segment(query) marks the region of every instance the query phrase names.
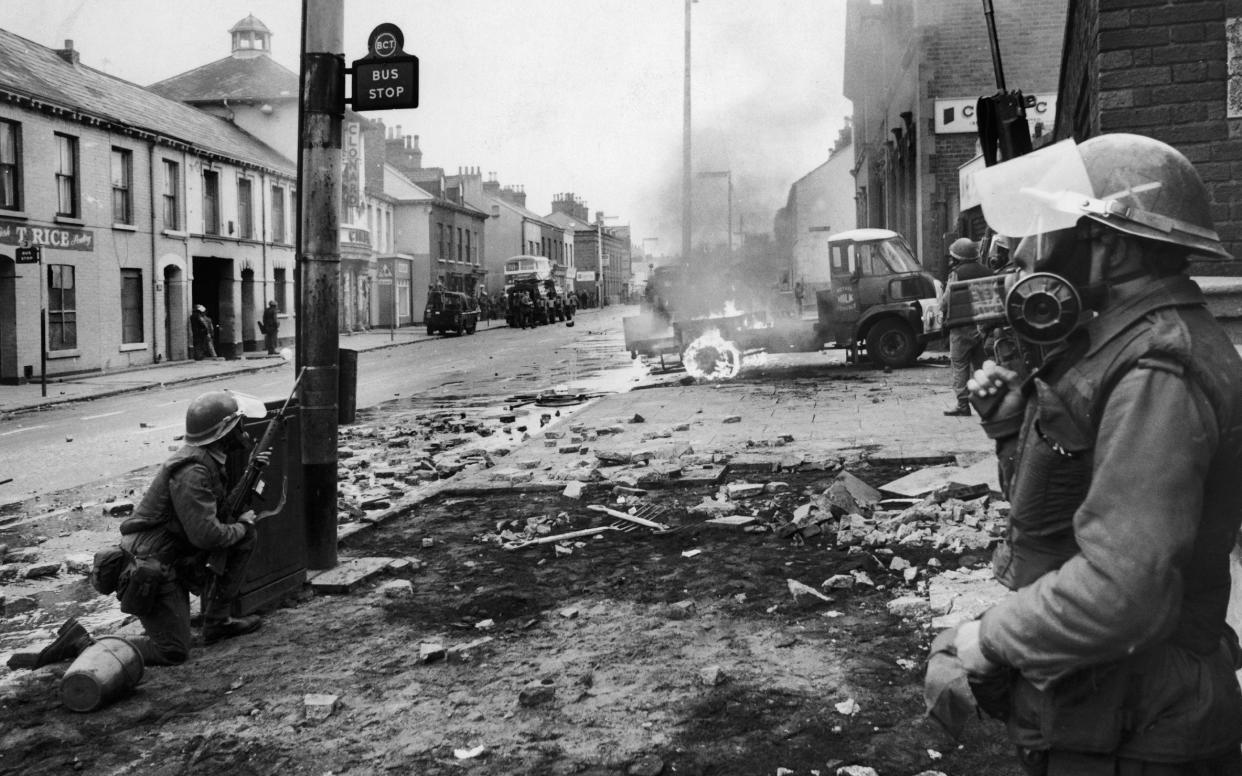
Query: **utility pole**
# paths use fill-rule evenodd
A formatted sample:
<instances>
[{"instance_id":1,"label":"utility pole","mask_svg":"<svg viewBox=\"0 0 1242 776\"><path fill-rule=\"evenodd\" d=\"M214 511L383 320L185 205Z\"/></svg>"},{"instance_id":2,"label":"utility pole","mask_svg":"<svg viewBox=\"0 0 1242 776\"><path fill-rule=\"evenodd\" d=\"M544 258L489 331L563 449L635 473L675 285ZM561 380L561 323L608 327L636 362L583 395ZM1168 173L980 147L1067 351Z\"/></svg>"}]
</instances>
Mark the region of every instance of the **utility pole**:
<instances>
[{"instance_id":1,"label":"utility pole","mask_svg":"<svg viewBox=\"0 0 1242 776\"><path fill-rule=\"evenodd\" d=\"M343 45L344 0L303 0L303 32L299 113L299 241L298 268L299 290L297 370L305 369L299 396L308 569L327 569L337 565L337 438L339 387L339 226L342 195L341 133L345 101Z\"/></svg>"},{"instance_id":2,"label":"utility pole","mask_svg":"<svg viewBox=\"0 0 1242 776\"><path fill-rule=\"evenodd\" d=\"M692 185L691 174L691 4L697 0L685 0L684 45L685 64L684 69L684 107L683 130L683 168L682 261L684 265L691 261L691 236L692 222L691 189Z\"/></svg>"}]
</instances>

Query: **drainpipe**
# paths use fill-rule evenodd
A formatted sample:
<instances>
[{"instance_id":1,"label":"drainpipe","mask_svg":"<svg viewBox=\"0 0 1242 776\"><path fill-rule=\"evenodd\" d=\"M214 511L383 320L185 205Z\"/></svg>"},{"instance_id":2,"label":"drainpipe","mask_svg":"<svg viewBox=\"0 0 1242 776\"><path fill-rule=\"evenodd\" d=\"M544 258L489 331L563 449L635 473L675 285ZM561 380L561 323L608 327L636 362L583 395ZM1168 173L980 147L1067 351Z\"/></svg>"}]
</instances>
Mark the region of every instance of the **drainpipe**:
<instances>
[{"instance_id":1,"label":"drainpipe","mask_svg":"<svg viewBox=\"0 0 1242 776\"><path fill-rule=\"evenodd\" d=\"M148 172L150 215L150 238L153 276L152 281L153 296L152 311L152 348L153 362L157 364L162 360L158 345L158 321L159 297L156 290L161 286L162 274L159 270L157 250L156 227L156 202L154 190L155 180L154 169L156 141L152 138L149 142L149 155Z\"/></svg>"}]
</instances>

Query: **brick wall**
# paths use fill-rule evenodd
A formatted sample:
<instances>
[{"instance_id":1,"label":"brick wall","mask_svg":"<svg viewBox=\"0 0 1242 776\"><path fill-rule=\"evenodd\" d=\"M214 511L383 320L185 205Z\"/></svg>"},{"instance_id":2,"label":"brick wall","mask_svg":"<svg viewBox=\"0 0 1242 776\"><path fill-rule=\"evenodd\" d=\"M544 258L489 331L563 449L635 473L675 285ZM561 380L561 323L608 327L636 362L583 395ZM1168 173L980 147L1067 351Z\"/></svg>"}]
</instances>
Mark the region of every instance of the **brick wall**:
<instances>
[{"instance_id":1,"label":"brick wall","mask_svg":"<svg viewBox=\"0 0 1242 776\"><path fill-rule=\"evenodd\" d=\"M1155 137L1179 148L1196 166L1209 192L1214 222L1228 251L1240 256L1242 251L1242 186L1242 128L1242 118L1228 118L1229 52L1227 19L1242 16L1242 1L1222 0L1072 0L1069 44L1063 67L1063 103L1073 102L1075 110L1061 113L1057 134L1082 139L1105 132L1131 132ZM1242 274L1242 266L1232 263L1197 263L1194 271L1215 274Z\"/></svg>"}]
</instances>

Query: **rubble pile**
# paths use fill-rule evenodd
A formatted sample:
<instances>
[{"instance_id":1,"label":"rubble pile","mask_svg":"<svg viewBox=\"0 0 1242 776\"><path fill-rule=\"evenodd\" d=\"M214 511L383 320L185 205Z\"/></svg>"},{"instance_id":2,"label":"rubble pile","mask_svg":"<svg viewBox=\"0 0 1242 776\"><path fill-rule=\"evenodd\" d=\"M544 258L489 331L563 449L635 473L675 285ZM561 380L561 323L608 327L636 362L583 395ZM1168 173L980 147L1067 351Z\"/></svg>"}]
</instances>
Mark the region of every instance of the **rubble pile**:
<instances>
[{"instance_id":1,"label":"rubble pile","mask_svg":"<svg viewBox=\"0 0 1242 776\"><path fill-rule=\"evenodd\" d=\"M364 518L369 511L386 509L413 489L432 481L450 477L470 466L491 467L494 455L503 454L503 450L489 449L481 441L494 435L502 424L486 418L472 418L459 410L404 416L383 427L367 425L341 427L338 448L338 513L343 523Z\"/></svg>"}]
</instances>

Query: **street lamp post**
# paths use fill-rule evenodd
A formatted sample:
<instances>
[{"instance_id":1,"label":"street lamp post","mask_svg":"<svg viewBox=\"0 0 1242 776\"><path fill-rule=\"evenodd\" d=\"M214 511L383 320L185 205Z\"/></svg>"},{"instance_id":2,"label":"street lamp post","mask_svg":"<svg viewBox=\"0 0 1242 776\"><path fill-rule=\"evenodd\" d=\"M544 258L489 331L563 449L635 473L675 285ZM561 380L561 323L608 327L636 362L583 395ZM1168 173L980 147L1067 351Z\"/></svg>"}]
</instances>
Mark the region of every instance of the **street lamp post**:
<instances>
[{"instance_id":1,"label":"street lamp post","mask_svg":"<svg viewBox=\"0 0 1242 776\"><path fill-rule=\"evenodd\" d=\"M691 197L692 182L691 177L691 5L698 0L685 0L684 47L685 64L684 69L684 106L683 129L683 186L682 239L682 263L688 263L691 259L691 220L692 216Z\"/></svg>"},{"instance_id":2,"label":"street lamp post","mask_svg":"<svg viewBox=\"0 0 1242 776\"><path fill-rule=\"evenodd\" d=\"M717 178L724 177L727 181L727 234L728 256L731 262L733 250L732 229L732 215L733 193L731 178L731 170L720 171L700 172L699 178Z\"/></svg>"}]
</instances>

